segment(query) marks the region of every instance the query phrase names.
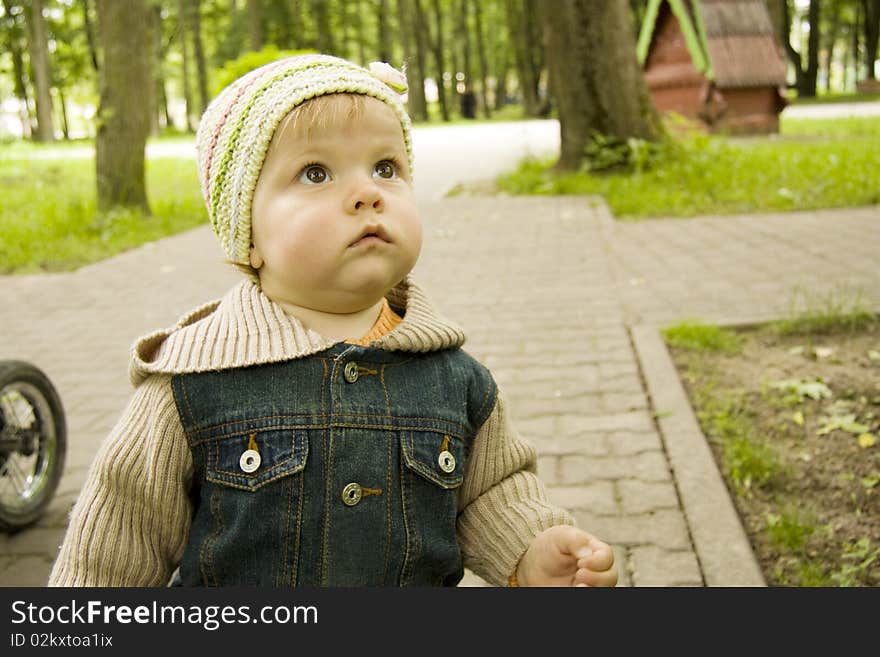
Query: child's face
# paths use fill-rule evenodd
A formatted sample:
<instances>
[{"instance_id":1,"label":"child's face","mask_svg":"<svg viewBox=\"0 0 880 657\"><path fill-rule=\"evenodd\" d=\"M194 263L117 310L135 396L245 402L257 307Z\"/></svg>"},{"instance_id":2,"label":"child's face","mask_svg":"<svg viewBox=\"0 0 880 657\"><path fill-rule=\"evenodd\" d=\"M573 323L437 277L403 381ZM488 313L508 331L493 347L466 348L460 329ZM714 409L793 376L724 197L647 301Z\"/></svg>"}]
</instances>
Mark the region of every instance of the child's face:
<instances>
[{"instance_id":1,"label":"child's face","mask_svg":"<svg viewBox=\"0 0 880 657\"><path fill-rule=\"evenodd\" d=\"M271 299L325 312L350 313L365 309L378 301L413 269L421 248L422 231L412 190L401 123L392 109L380 101L366 96L364 112L355 119L340 118L323 127L277 129L259 177L252 202L252 235L251 264L258 270L262 289Z\"/></svg>"}]
</instances>

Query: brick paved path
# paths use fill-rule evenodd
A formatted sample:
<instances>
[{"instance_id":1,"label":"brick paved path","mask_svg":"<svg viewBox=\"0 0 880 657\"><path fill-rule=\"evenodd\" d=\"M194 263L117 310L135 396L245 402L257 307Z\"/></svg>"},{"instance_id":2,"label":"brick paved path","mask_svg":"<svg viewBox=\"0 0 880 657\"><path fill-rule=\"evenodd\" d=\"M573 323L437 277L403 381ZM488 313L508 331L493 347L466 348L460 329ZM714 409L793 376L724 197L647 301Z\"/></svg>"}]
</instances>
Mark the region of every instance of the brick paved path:
<instances>
[{"instance_id":1,"label":"brick paved path","mask_svg":"<svg viewBox=\"0 0 880 657\"><path fill-rule=\"evenodd\" d=\"M801 288L813 290L861 291L863 304L880 310L880 207L797 214L618 223L594 199L564 198L458 198L422 204L426 243L415 273L438 306L465 327L470 339L465 348L490 367L512 404L518 427L540 449L539 470L555 500L573 511L580 524L614 544L624 585L760 584L752 558L726 499L710 498L718 479L709 458L677 438L690 429L688 423L655 422L651 398L667 404L678 383L662 366L662 353L639 338L646 327L688 317L714 321L755 320L783 316ZM206 226L69 274L0 278L2 357L28 359L43 368L60 390L69 422L69 447L65 477L47 513L36 526L13 536L0 535L0 585L44 585L64 530L67 511L78 493L95 450L119 415L131 391L126 378L128 348L136 336L172 324L185 310L220 295L239 278L221 263L220 250ZM481 584L470 574L464 583Z\"/></svg>"}]
</instances>

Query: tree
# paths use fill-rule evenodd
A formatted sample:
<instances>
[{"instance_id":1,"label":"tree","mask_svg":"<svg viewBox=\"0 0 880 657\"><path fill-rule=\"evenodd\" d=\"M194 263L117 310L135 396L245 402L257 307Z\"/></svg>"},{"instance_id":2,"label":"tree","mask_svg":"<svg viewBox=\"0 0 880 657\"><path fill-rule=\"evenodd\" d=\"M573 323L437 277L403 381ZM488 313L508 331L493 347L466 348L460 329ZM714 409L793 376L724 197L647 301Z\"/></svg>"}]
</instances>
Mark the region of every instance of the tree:
<instances>
[{"instance_id":1,"label":"tree","mask_svg":"<svg viewBox=\"0 0 880 657\"><path fill-rule=\"evenodd\" d=\"M330 54L334 54L335 50L335 45L331 28L330 8L328 6L328 0L312 0L311 9L314 16L317 30L317 40L315 44L315 49L321 53Z\"/></svg>"},{"instance_id":2,"label":"tree","mask_svg":"<svg viewBox=\"0 0 880 657\"><path fill-rule=\"evenodd\" d=\"M2 0L4 29L7 38L9 50L12 58L15 96L20 101L19 108L19 115L22 126L22 134L28 138L33 134L33 127L30 119L29 100L24 62L22 29L19 23L19 18L23 13L20 7L12 4L9 0Z\"/></svg>"},{"instance_id":3,"label":"tree","mask_svg":"<svg viewBox=\"0 0 880 657\"><path fill-rule=\"evenodd\" d=\"M103 63L100 73L100 98L96 147L96 170L98 209L104 211L116 206L136 207L149 214L145 183L145 146L150 127L150 115L151 102L145 102L144 94L150 95L153 88L152 70L153 42L150 32L151 15L146 0L128 0L123 3L116 0L98 0L99 40L103 55Z\"/></svg>"},{"instance_id":4,"label":"tree","mask_svg":"<svg viewBox=\"0 0 880 657\"><path fill-rule=\"evenodd\" d=\"M818 69L818 57L820 33L820 0L810 0L808 12L809 34L807 48L807 60L805 68L802 54L792 46L789 33L791 22L790 12L787 1L780 4L783 17L782 24L786 32L783 36L782 45L794 68L796 77L795 86L800 97L814 97L816 92Z\"/></svg>"},{"instance_id":5,"label":"tree","mask_svg":"<svg viewBox=\"0 0 880 657\"><path fill-rule=\"evenodd\" d=\"M509 34L510 46L513 51L518 83L525 115L532 117L540 116L543 112L539 91L540 74L543 66L542 59L543 54L540 23L536 0L505 0L505 5ZM563 6L554 4L553 11L545 12L555 14Z\"/></svg>"},{"instance_id":6,"label":"tree","mask_svg":"<svg viewBox=\"0 0 880 657\"><path fill-rule=\"evenodd\" d=\"M878 37L880 37L880 0L862 0L864 21L866 79L876 80L875 66L878 52Z\"/></svg>"},{"instance_id":7,"label":"tree","mask_svg":"<svg viewBox=\"0 0 880 657\"><path fill-rule=\"evenodd\" d=\"M424 77L425 45L423 40L417 38L417 22L413 12L414 8L409 0L397 0L399 33L403 43L404 57L407 63L408 95L408 109L413 121L424 121L428 120L427 105L424 90Z\"/></svg>"},{"instance_id":8,"label":"tree","mask_svg":"<svg viewBox=\"0 0 880 657\"><path fill-rule=\"evenodd\" d=\"M54 141L54 131L52 117L51 79L47 33L43 12L42 0L31 0L30 9L28 13L29 31L29 46L31 65L33 71L37 119L37 130L35 136L38 141L47 142Z\"/></svg>"},{"instance_id":9,"label":"tree","mask_svg":"<svg viewBox=\"0 0 880 657\"><path fill-rule=\"evenodd\" d=\"M480 1L474 3L474 12L476 41L478 58L480 72L481 94L481 105L485 119L491 117L491 110L488 98L488 62L486 54L485 42L482 24L482 9Z\"/></svg>"},{"instance_id":10,"label":"tree","mask_svg":"<svg viewBox=\"0 0 880 657\"><path fill-rule=\"evenodd\" d=\"M543 11L544 41L552 91L558 107L561 135L561 155L556 167L569 170L578 168L583 160L585 149L593 132L618 140L626 140L632 137L655 141L660 135L660 123L647 89L637 59L631 12L627 0L560 0L554 4L554 11Z\"/></svg>"},{"instance_id":11,"label":"tree","mask_svg":"<svg viewBox=\"0 0 880 657\"><path fill-rule=\"evenodd\" d=\"M247 14L248 24L249 46L252 51L256 52L262 49L264 44L263 39L263 31L262 0L247 0Z\"/></svg>"}]
</instances>

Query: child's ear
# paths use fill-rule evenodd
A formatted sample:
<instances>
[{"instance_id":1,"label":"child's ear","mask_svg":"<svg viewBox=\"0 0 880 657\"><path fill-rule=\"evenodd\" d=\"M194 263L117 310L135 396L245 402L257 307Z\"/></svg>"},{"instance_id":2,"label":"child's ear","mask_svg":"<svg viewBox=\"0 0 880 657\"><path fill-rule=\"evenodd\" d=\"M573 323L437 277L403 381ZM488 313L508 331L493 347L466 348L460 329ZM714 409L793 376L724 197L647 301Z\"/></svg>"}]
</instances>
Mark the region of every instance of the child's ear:
<instances>
[{"instance_id":1,"label":"child's ear","mask_svg":"<svg viewBox=\"0 0 880 657\"><path fill-rule=\"evenodd\" d=\"M258 270L262 267L263 263L263 259L257 248L252 243L250 247L249 258L250 264L253 269Z\"/></svg>"}]
</instances>

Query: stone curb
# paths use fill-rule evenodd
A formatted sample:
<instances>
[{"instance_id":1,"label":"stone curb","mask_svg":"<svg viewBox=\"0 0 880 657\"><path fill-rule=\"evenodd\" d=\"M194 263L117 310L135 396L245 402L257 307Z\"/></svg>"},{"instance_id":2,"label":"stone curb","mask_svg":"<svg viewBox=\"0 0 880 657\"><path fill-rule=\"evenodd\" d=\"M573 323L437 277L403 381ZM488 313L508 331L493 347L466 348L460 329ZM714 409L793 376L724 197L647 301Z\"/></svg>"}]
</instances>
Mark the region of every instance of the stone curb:
<instances>
[{"instance_id":1,"label":"stone curb","mask_svg":"<svg viewBox=\"0 0 880 657\"><path fill-rule=\"evenodd\" d=\"M707 442L694 415L671 358L657 328L649 325L633 325L629 330L666 452L700 566L707 586L729 586L752 587L766 586L762 572Z\"/></svg>"}]
</instances>

